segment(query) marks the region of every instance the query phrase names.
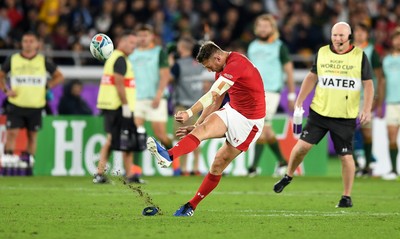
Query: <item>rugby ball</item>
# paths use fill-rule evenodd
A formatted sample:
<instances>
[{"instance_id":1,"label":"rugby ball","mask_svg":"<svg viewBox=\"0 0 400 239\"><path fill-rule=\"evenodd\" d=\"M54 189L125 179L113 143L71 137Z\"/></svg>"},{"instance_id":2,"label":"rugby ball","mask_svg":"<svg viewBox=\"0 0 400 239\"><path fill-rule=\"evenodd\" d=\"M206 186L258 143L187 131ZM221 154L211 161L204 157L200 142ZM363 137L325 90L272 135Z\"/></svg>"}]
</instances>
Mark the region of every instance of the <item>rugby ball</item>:
<instances>
[{"instance_id":1,"label":"rugby ball","mask_svg":"<svg viewBox=\"0 0 400 239\"><path fill-rule=\"evenodd\" d=\"M111 55L114 49L114 46L112 40L106 35L102 33L100 33L95 35L92 39L90 43L90 51L93 57L102 62L108 59Z\"/></svg>"}]
</instances>

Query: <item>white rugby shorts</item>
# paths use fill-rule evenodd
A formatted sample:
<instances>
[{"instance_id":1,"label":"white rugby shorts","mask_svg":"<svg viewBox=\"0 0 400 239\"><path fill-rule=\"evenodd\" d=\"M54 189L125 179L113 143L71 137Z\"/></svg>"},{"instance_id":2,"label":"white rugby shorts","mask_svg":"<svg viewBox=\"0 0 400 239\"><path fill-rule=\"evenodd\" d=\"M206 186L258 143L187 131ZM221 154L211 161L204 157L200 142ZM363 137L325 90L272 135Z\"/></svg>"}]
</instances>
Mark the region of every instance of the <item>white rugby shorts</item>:
<instances>
[{"instance_id":1,"label":"white rugby shorts","mask_svg":"<svg viewBox=\"0 0 400 239\"><path fill-rule=\"evenodd\" d=\"M215 112L223 121L227 128L226 136L226 140L233 146L238 149L242 151L247 151L250 144L257 141L261 134L264 124L264 118L258 119L248 119L230 106L228 102L220 110Z\"/></svg>"},{"instance_id":2,"label":"white rugby shorts","mask_svg":"<svg viewBox=\"0 0 400 239\"><path fill-rule=\"evenodd\" d=\"M280 93L272 92L266 92L265 96L266 104L266 115L265 120L266 124L267 124L271 125L273 117L274 117L276 113L279 106L281 95Z\"/></svg>"},{"instance_id":3,"label":"white rugby shorts","mask_svg":"<svg viewBox=\"0 0 400 239\"><path fill-rule=\"evenodd\" d=\"M154 122L167 122L168 118L168 109L167 100L163 98L164 99L161 99L158 107L154 109L151 105L153 100L137 100L136 103L135 107L134 116L136 118L141 118L145 120L145 121Z\"/></svg>"},{"instance_id":4,"label":"white rugby shorts","mask_svg":"<svg viewBox=\"0 0 400 239\"><path fill-rule=\"evenodd\" d=\"M400 126L400 104L388 104L386 105L385 120L388 126Z\"/></svg>"}]
</instances>

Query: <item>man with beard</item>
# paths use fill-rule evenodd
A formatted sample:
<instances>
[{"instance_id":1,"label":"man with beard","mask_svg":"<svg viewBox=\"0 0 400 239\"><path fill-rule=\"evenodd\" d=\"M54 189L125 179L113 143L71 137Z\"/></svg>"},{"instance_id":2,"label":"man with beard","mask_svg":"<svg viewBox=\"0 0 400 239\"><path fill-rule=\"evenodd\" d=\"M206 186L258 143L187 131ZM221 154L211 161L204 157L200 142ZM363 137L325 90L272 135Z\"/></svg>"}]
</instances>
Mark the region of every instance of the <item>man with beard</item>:
<instances>
[{"instance_id":1,"label":"man with beard","mask_svg":"<svg viewBox=\"0 0 400 239\"><path fill-rule=\"evenodd\" d=\"M276 22L273 16L269 14L265 14L258 16L255 22L255 34L258 38L250 43L247 54L250 59L260 72L264 85L264 89L266 93L266 106L268 109L265 120L263 131L256 145L253 165L248 170L250 176L256 176L256 169L264 149L264 145L268 144L278 162L278 165L273 176L284 176L287 167L287 163L283 157L274 132L271 126L272 120L278 108L282 90L284 86L284 77L286 77L287 86L289 91L288 98L289 106L289 110L292 111L296 97L294 80L293 75L293 64L289 56L288 48L285 45L279 38L279 33Z\"/></svg>"}]
</instances>

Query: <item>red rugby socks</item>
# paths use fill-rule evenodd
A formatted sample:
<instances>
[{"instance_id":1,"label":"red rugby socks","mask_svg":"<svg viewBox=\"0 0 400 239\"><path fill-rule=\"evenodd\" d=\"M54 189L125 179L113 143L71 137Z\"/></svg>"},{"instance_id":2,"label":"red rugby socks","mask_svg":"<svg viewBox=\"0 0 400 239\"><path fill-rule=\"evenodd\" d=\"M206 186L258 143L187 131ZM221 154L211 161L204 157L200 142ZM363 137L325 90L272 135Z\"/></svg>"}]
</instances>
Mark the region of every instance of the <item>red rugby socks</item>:
<instances>
[{"instance_id":1,"label":"red rugby socks","mask_svg":"<svg viewBox=\"0 0 400 239\"><path fill-rule=\"evenodd\" d=\"M168 150L169 155L173 157L171 158L177 158L181 156L189 153L193 151L199 146L200 142L200 141L198 138L191 134L188 134L178 142L175 146Z\"/></svg>"},{"instance_id":2,"label":"red rugby socks","mask_svg":"<svg viewBox=\"0 0 400 239\"><path fill-rule=\"evenodd\" d=\"M214 175L210 173L208 173L205 177L195 196L189 201L190 205L195 209L200 202L217 186L222 176L223 175Z\"/></svg>"}]
</instances>

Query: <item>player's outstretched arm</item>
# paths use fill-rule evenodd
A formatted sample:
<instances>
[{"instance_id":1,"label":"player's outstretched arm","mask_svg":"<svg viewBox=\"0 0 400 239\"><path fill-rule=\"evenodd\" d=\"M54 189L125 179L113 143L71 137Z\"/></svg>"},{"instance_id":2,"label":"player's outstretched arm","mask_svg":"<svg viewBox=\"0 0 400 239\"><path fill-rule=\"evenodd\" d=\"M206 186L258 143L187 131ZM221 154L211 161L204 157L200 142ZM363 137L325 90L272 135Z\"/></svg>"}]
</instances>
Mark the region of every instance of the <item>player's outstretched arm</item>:
<instances>
[{"instance_id":1,"label":"player's outstretched arm","mask_svg":"<svg viewBox=\"0 0 400 239\"><path fill-rule=\"evenodd\" d=\"M313 73L314 72L309 72L306 76L301 86L301 88L296 100L295 107L302 107L303 103L306 98L310 93L312 91L316 84L318 79L317 74Z\"/></svg>"},{"instance_id":2,"label":"player's outstretched arm","mask_svg":"<svg viewBox=\"0 0 400 239\"><path fill-rule=\"evenodd\" d=\"M215 99L214 103L203 110L200 116L196 122L195 125L196 126L200 124L212 113L218 110L220 107L226 94L226 92L220 96L217 96Z\"/></svg>"},{"instance_id":3,"label":"player's outstretched arm","mask_svg":"<svg viewBox=\"0 0 400 239\"><path fill-rule=\"evenodd\" d=\"M17 95L16 92L11 89L8 88L6 82L6 73L4 71L0 70L0 90L4 92L4 94L8 97L15 97Z\"/></svg>"},{"instance_id":4,"label":"player's outstretched arm","mask_svg":"<svg viewBox=\"0 0 400 239\"><path fill-rule=\"evenodd\" d=\"M48 87L51 89L56 86L60 84L64 81L64 76L61 71L57 68L52 75L52 79L48 82Z\"/></svg>"},{"instance_id":5,"label":"player's outstretched arm","mask_svg":"<svg viewBox=\"0 0 400 239\"><path fill-rule=\"evenodd\" d=\"M153 108L157 108L164 94L166 88L171 79L170 69L168 67L164 67L159 70L160 79L159 86L157 90L156 95L153 100L152 102L152 106Z\"/></svg>"},{"instance_id":6,"label":"player's outstretched arm","mask_svg":"<svg viewBox=\"0 0 400 239\"><path fill-rule=\"evenodd\" d=\"M223 98L220 96L224 96L227 91L233 84L234 83L222 77L221 77L216 81L215 81L210 90L201 97L192 107L185 111L178 111L175 115L175 120L182 123L186 122L189 118L203 110L204 110L215 102L220 101L221 104Z\"/></svg>"},{"instance_id":7,"label":"player's outstretched arm","mask_svg":"<svg viewBox=\"0 0 400 239\"><path fill-rule=\"evenodd\" d=\"M191 132L196 126L200 124L212 113L219 109L220 105L221 105L226 93L226 91L224 94L216 98L216 101L211 105L202 111L202 113L194 125L187 126L181 127L175 132L177 137L181 139L182 138Z\"/></svg>"},{"instance_id":8,"label":"player's outstretched arm","mask_svg":"<svg viewBox=\"0 0 400 239\"><path fill-rule=\"evenodd\" d=\"M373 102L374 94L374 88L372 79L368 80L364 80L362 81L364 90L364 103L363 108L360 114L360 122L361 124L365 124L371 121L371 111Z\"/></svg>"},{"instance_id":9,"label":"player's outstretched arm","mask_svg":"<svg viewBox=\"0 0 400 239\"><path fill-rule=\"evenodd\" d=\"M284 64L283 68L285 72L287 77L287 81L288 95L288 99L289 111L292 112L294 111L294 106L296 98L295 86L294 75L294 70L293 63L290 61L285 64Z\"/></svg>"},{"instance_id":10,"label":"player's outstretched arm","mask_svg":"<svg viewBox=\"0 0 400 239\"><path fill-rule=\"evenodd\" d=\"M377 99L376 100L376 112L378 117L383 118L384 116L383 109L383 105L385 97L386 91L386 82L384 74L382 68L379 68L374 70L377 78L377 91L375 95Z\"/></svg>"}]
</instances>

